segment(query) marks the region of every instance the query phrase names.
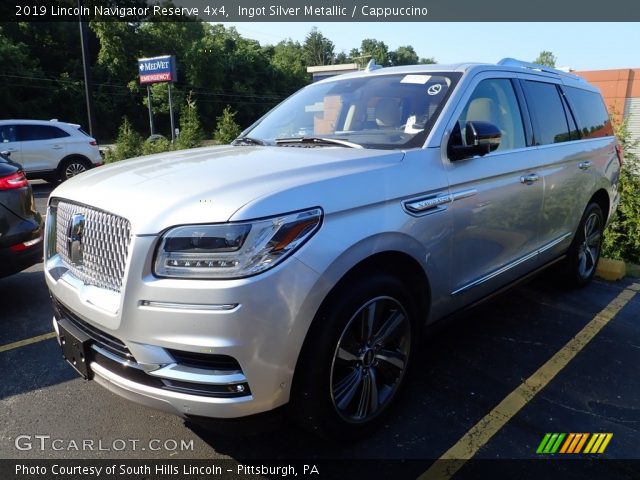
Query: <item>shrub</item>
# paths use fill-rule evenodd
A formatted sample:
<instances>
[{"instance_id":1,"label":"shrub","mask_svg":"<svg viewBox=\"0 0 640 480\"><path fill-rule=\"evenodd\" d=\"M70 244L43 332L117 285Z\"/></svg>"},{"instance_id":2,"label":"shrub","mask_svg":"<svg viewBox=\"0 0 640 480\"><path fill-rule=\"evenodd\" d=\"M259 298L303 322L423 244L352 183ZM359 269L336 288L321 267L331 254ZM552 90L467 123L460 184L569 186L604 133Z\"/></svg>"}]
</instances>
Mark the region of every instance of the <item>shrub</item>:
<instances>
[{"instance_id":1,"label":"shrub","mask_svg":"<svg viewBox=\"0 0 640 480\"><path fill-rule=\"evenodd\" d=\"M164 138L160 138L153 141L145 140L142 147L141 155L149 155L169 151L175 149L171 143L168 139Z\"/></svg>"},{"instance_id":2,"label":"shrub","mask_svg":"<svg viewBox=\"0 0 640 480\"><path fill-rule=\"evenodd\" d=\"M142 147L143 139L138 133L134 131L127 117L123 117L123 124L119 127L119 132L114 147L108 150L105 154L105 163L111 163L125 159L135 157L142 154Z\"/></svg>"},{"instance_id":3,"label":"shrub","mask_svg":"<svg viewBox=\"0 0 640 480\"><path fill-rule=\"evenodd\" d=\"M195 101L191 100L191 94L187 99L186 105L182 108L180 118L180 132L176 142L176 147L179 149L185 149L197 147L201 145L204 135L200 122Z\"/></svg>"},{"instance_id":4,"label":"shrub","mask_svg":"<svg viewBox=\"0 0 640 480\"><path fill-rule=\"evenodd\" d=\"M237 112L232 112L230 107L228 105L223 111L222 115L217 118L217 125L214 134L214 140L221 144L228 144L236 138L241 132L240 126L236 123L234 118Z\"/></svg>"},{"instance_id":5,"label":"shrub","mask_svg":"<svg viewBox=\"0 0 640 480\"><path fill-rule=\"evenodd\" d=\"M640 159L632 150L638 147L639 143L637 139L632 138L628 129L626 118L622 123L615 126L618 139L624 151L624 158L625 162L621 171L619 186L619 190L621 197L617 211L606 230L603 248L603 255L607 257L626 261L631 263L640 264Z\"/></svg>"}]
</instances>

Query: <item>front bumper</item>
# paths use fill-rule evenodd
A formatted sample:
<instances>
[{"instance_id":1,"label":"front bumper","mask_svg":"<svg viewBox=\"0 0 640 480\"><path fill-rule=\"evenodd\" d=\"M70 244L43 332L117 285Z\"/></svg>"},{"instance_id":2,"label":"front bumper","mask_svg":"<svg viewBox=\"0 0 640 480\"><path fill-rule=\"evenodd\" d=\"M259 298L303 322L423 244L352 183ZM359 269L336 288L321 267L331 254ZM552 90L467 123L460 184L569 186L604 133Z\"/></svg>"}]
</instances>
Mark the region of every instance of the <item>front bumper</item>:
<instances>
[{"instance_id":1,"label":"front bumper","mask_svg":"<svg viewBox=\"0 0 640 480\"><path fill-rule=\"evenodd\" d=\"M136 402L186 417L239 418L269 411L287 403L296 362L308 328L322 297L313 293L319 279L317 274L294 257L258 276L235 280L191 280L159 279L150 274L156 237L143 236L132 239L130 259L121 293L107 292L79 281L68 272L58 277L49 261L45 271L46 279L56 306L54 324L66 317L71 317L100 338L94 345L95 355L90 364L95 380L113 392Z\"/></svg>"}]
</instances>

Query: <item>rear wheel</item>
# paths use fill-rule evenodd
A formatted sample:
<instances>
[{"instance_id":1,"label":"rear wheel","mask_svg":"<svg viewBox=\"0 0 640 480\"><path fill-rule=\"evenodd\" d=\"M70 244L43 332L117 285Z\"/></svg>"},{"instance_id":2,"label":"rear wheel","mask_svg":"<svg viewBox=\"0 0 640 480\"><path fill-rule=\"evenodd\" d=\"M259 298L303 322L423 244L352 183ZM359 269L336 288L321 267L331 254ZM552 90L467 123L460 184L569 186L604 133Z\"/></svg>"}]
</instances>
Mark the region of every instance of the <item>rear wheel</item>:
<instances>
[{"instance_id":1,"label":"rear wheel","mask_svg":"<svg viewBox=\"0 0 640 480\"><path fill-rule=\"evenodd\" d=\"M59 175L60 181L64 182L72 177L84 172L89 169L89 162L85 159L81 157L72 157L62 161L59 168Z\"/></svg>"},{"instance_id":2,"label":"rear wheel","mask_svg":"<svg viewBox=\"0 0 640 480\"><path fill-rule=\"evenodd\" d=\"M595 273L600 256L603 239L604 221L604 216L600 207L597 203L593 202L588 205L584 213L572 244L567 253L567 257L564 263L565 269L565 276L572 286L582 287L588 284L592 279Z\"/></svg>"},{"instance_id":3,"label":"rear wheel","mask_svg":"<svg viewBox=\"0 0 640 480\"><path fill-rule=\"evenodd\" d=\"M291 408L294 416L305 427L328 438L345 439L359 437L374 428L389 411L405 379L416 335L415 328L416 311L414 303L403 284L393 276L377 275L363 279L348 289L342 289L332 294L314 322L302 352L293 385Z\"/></svg>"}]
</instances>

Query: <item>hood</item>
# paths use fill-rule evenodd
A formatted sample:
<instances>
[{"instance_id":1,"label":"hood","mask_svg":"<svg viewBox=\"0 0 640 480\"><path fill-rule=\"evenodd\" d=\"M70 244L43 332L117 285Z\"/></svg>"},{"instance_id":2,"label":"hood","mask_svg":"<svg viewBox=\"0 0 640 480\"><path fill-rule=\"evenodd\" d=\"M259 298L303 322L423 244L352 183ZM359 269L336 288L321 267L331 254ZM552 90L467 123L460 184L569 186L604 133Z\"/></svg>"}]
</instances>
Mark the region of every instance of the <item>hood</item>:
<instances>
[{"instance_id":1,"label":"hood","mask_svg":"<svg viewBox=\"0 0 640 480\"><path fill-rule=\"evenodd\" d=\"M251 202L293 189L298 190L306 184L317 185L325 180L383 168L400 163L404 152L334 147L303 148L299 147L269 147L223 146L170 152L120 162L93 169L67 181L52 192L51 197L63 198L95 207L129 219L134 234L155 234L171 226L194 223L214 223L227 221L241 208ZM264 205L262 210L272 215L314 206L321 206L319 199L304 199L308 204L290 205L283 211Z\"/></svg>"}]
</instances>

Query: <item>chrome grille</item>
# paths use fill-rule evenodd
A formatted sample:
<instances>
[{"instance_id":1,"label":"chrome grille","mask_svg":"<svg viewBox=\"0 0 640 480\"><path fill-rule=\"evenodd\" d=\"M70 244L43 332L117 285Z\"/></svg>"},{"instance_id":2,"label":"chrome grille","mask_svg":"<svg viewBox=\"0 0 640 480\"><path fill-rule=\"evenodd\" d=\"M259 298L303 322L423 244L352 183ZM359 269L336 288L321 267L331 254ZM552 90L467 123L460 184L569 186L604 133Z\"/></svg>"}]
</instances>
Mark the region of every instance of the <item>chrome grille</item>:
<instances>
[{"instance_id":1,"label":"chrome grille","mask_svg":"<svg viewBox=\"0 0 640 480\"><path fill-rule=\"evenodd\" d=\"M61 201L57 204L56 227L56 250L71 273L86 284L93 285L118 292L121 290L130 239L130 222L124 218L83 205ZM83 265L74 265L71 260L68 244L67 233L71 217L75 214L83 214L85 218L84 228L82 237L83 255Z\"/></svg>"}]
</instances>

